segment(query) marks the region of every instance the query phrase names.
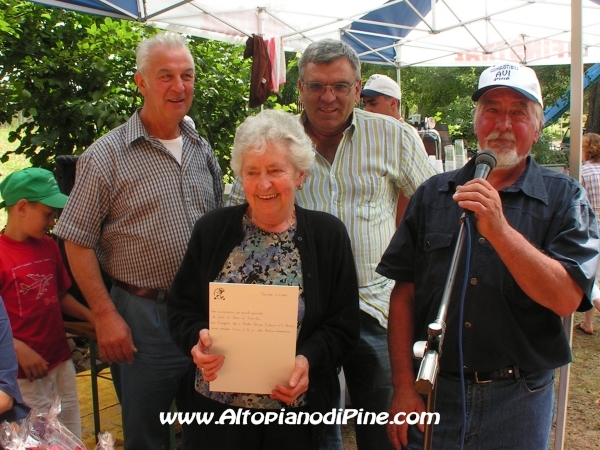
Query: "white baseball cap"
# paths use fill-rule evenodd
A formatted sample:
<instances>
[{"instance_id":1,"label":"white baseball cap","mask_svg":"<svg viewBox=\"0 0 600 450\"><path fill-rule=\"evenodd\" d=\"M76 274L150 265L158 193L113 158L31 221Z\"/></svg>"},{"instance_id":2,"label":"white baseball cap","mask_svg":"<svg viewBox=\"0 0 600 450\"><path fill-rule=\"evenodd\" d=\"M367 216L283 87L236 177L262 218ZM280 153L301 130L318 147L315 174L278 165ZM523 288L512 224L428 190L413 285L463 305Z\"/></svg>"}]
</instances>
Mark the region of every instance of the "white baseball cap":
<instances>
[{"instance_id":1,"label":"white baseball cap","mask_svg":"<svg viewBox=\"0 0 600 450\"><path fill-rule=\"evenodd\" d=\"M543 103L539 81L534 70L526 66L510 64L503 64L490 67L484 70L481 75L479 81L478 89L472 96L472 101L478 101L481 96L489 90L500 87L506 87L514 89L529 99L538 102L543 108Z\"/></svg>"},{"instance_id":2,"label":"white baseball cap","mask_svg":"<svg viewBox=\"0 0 600 450\"><path fill-rule=\"evenodd\" d=\"M361 92L361 96L373 97L382 95L386 95L401 100L401 92L398 84L388 76L379 74L374 74L366 82Z\"/></svg>"}]
</instances>

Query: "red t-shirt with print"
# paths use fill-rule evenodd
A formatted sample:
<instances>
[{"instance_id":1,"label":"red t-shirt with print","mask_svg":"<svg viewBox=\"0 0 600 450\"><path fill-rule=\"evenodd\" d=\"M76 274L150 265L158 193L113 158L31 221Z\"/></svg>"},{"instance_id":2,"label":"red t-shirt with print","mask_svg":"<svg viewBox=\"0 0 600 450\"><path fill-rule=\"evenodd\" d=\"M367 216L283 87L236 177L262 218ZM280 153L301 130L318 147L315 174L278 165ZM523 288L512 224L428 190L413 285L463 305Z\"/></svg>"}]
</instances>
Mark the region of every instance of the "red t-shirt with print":
<instances>
[{"instance_id":1,"label":"red t-shirt with print","mask_svg":"<svg viewBox=\"0 0 600 450\"><path fill-rule=\"evenodd\" d=\"M49 364L49 370L72 357L66 338L59 299L59 293L67 290L71 286L71 281L64 265L58 245L47 235L40 239L28 239L24 241L16 241L2 234L0 236L0 292L6 307L14 338L22 341L42 356ZM17 378L27 378L20 366Z\"/></svg>"}]
</instances>

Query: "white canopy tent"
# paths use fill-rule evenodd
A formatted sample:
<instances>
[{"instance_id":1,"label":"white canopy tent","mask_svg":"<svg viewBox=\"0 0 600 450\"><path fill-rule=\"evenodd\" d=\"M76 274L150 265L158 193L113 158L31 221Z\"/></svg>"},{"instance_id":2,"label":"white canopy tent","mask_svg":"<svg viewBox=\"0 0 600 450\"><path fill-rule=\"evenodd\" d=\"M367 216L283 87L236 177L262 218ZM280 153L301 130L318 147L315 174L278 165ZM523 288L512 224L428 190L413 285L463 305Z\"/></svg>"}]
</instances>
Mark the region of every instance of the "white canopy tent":
<instances>
[{"instance_id":1,"label":"white canopy tent","mask_svg":"<svg viewBox=\"0 0 600 450\"><path fill-rule=\"evenodd\" d=\"M277 37L282 39L285 49L289 51L301 51L314 41L328 37L339 39L343 29L369 12L386 5L386 0L372 0L367 3L362 0L329 1L315 0L295 1L291 0L137 0L33 0L47 5L91 13L138 21L180 33L240 44L253 34L260 34L266 39ZM426 13L432 5L430 0L394 0L387 4L386 8L397 8L399 4L415 4ZM419 20L420 14L412 20Z\"/></svg>"},{"instance_id":2,"label":"white canopy tent","mask_svg":"<svg viewBox=\"0 0 600 450\"><path fill-rule=\"evenodd\" d=\"M486 66L506 62L530 65L570 64L571 21L572 10L576 5L569 0L440 0L432 3L430 10L424 18L415 25L409 28L406 34L399 32L403 27L386 23L382 20L378 21L359 19L342 31L344 40L352 42L363 60L378 62L376 58L369 58L369 54L386 55L388 62L398 66ZM594 63L600 61L600 3L594 0L582 0L581 25L584 63Z\"/></svg>"},{"instance_id":3,"label":"white canopy tent","mask_svg":"<svg viewBox=\"0 0 600 450\"><path fill-rule=\"evenodd\" d=\"M318 0L33 0L47 5L138 21L181 33L240 44L253 34L261 34L265 39L280 38L287 51L301 51L312 42L326 37L344 40L354 47L363 61L399 66L485 66L503 62L519 62L527 65L570 64L571 12L576 3L569 0L409 0L370 0L322 1ZM581 0L583 62L588 63L600 62L600 0Z\"/></svg>"}]
</instances>

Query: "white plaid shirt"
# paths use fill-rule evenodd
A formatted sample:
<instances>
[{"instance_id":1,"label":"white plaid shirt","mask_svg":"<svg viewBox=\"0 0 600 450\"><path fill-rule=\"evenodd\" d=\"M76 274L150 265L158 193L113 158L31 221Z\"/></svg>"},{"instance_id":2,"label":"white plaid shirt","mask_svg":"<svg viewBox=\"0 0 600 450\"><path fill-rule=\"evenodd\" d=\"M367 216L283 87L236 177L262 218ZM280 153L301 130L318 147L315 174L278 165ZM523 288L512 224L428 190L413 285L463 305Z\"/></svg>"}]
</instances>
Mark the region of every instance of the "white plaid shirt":
<instances>
[{"instance_id":1,"label":"white plaid shirt","mask_svg":"<svg viewBox=\"0 0 600 450\"><path fill-rule=\"evenodd\" d=\"M361 309L378 320L383 327L387 328L389 299L394 282L376 273L375 270L395 231L396 210L400 188L407 197L412 195L421 183L436 173L428 158L420 138L410 125L402 124L393 118L355 109L351 124L344 132L332 165L317 152L315 165L305 180L304 188L296 193L296 201L301 207L327 212L336 216L346 224L351 241L357 268ZM245 200L240 182L236 180L227 204L239 204ZM303 122L307 119L303 112L300 118Z\"/></svg>"},{"instance_id":2,"label":"white plaid shirt","mask_svg":"<svg viewBox=\"0 0 600 450\"><path fill-rule=\"evenodd\" d=\"M595 215L600 218L600 163L596 163L591 161L588 161L582 165L581 172L581 180Z\"/></svg>"},{"instance_id":3,"label":"white plaid shirt","mask_svg":"<svg viewBox=\"0 0 600 450\"><path fill-rule=\"evenodd\" d=\"M192 229L197 219L207 212L222 205L223 184L221 171L209 144L197 134L192 125L184 120L179 124L183 140L182 161L181 166L172 155L158 140L147 133L138 116L139 109L127 122L106 134L89 147L78 160L75 185L54 232L58 237L95 250L101 267L112 277L139 287L168 290L183 258Z\"/></svg>"}]
</instances>

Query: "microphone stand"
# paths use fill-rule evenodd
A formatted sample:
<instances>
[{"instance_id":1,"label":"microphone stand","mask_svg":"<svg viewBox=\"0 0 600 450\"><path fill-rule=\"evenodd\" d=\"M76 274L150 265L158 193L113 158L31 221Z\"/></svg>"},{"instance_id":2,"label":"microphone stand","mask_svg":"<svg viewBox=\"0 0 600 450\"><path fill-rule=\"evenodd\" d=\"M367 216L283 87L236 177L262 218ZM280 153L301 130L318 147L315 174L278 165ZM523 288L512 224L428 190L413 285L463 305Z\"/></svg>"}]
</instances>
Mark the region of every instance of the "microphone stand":
<instances>
[{"instance_id":1,"label":"microphone stand","mask_svg":"<svg viewBox=\"0 0 600 450\"><path fill-rule=\"evenodd\" d=\"M436 320L428 325L428 340L416 342L413 347L415 357L422 360L415 384L415 388L421 395L427 395L427 413L432 413L435 409L436 392L437 386L436 382L439 371L439 359L442 353L442 346L445 333L448 308L457 270L465 240L465 223L466 213L463 213L460 219L460 228L446 283L444 289L441 302ZM423 450L432 450L433 425L428 421L425 425Z\"/></svg>"},{"instance_id":2,"label":"microphone stand","mask_svg":"<svg viewBox=\"0 0 600 450\"><path fill-rule=\"evenodd\" d=\"M441 355L446 326L446 318L457 270L465 240L465 232L466 212L459 218L460 226L459 233L442 297L436 320L428 325L428 341L417 341L413 347L413 353L415 357L422 360L415 384L415 388L421 395L427 395L427 413L432 413L435 409L436 390L437 386L436 382L439 371L439 359ZM480 178L487 179L489 172L495 168L497 161L494 153L489 150L484 150L477 155L475 162L476 167L474 179ZM433 424L425 423L423 450L432 450Z\"/></svg>"}]
</instances>

